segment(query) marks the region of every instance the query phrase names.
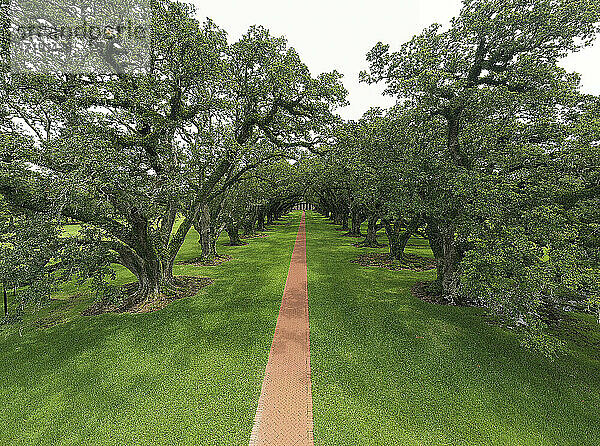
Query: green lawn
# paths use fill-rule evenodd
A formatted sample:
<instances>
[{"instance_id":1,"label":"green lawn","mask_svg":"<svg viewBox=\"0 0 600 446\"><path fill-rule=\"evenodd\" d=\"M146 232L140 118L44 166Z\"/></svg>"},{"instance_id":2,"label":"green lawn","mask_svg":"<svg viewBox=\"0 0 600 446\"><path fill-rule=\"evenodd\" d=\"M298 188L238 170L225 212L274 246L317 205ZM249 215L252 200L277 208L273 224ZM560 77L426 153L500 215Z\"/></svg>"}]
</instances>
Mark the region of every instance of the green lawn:
<instances>
[{"instance_id":1,"label":"green lawn","mask_svg":"<svg viewBox=\"0 0 600 446\"><path fill-rule=\"evenodd\" d=\"M568 339L569 354L553 362L523 349L512 333L486 323L479 310L431 305L414 298L408 291L415 280L431 279L434 273L397 272L374 268L366 268L349 262L361 251L351 245L352 241L319 216L312 215L307 219L308 241L308 261L315 441L318 446L337 445L600 445L600 351L578 346ZM414 239L410 244L423 246L411 249L411 253L427 255L425 240ZM590 323L588 335L598 342L600 335L598 327Z\"/></svg>"},{"instance_id":2,"label":"green lawn","mask_svg":"<svg viewBox=\"0 0 600 446\"><path fill-rule=\"evenodd\" d=\"M514 334L485 322L480 310L429 305L411 296L409 288L416 280L433 278L433 272L411 273L361 267L349 262L361 252L384 250L354 248L349 239L318 215L307 212L311 351L316 446L379 445L561 445L599 445L600 437L600 352L580 343L583 334L591 342L600 342L600 331L588 316L579 316L588 330L575 339L572 326L557 333L568 341L569 353L553 362L521 348ZM176 274L215 277L216 281L195 297L178 301L159 312L142 315L108 315L86 318L78 314L93 300L86 288L68 284L56 297L63 299L26 317L21 336L14 326L0 328L0 445L105 445L160 444L244 445L248 442L299 221L298 212L287 217L285 225L275 226L266 239L254 239L245 247L220 246L220 253L232 255L235 259L218 267L177 266ZM197 234L192 231L179 257L180 261L198 256ZM425 239L412 239L408 252L431 256ZM67 322L45 329L35 327L38 321ZM118 283L130 282L131 276L119 268ZM64 299L78 292L83 294L75 299Z\"/></svg>"},{"instance_id":3,"label":"green lawn","mask_svg":"<svg viewBox=\"0 0 600 446\"><path fill-rule=\"evenodd\" d=\"M227 237L220 241L220 252L235 258L221 266L200 268L178 265L175 274L212 277L217 280L195 297L174 302L162 311L141 315L123 315L109 314L96 317L83 317L78 314L92 301L85 287L66 286L57 297L63 298L80 290L84 294L76 299L56 302L28 317L20 336L13 326L0 329L0 445L138 445L202 444L207 445L244 445L249 439L297 229L300 213L294 213L265 238L252 240L247 247L222 247ZM180 254L179 260L191 259L199 255L196 233L192 232ZM52 321L65 315L69 322L45 329L36 328L34 322L39 319ZM118 283L131 281L132 277L119 268ZM77 227L69 227L68 232L76 232Z\"/></svg>"}]
</instances>

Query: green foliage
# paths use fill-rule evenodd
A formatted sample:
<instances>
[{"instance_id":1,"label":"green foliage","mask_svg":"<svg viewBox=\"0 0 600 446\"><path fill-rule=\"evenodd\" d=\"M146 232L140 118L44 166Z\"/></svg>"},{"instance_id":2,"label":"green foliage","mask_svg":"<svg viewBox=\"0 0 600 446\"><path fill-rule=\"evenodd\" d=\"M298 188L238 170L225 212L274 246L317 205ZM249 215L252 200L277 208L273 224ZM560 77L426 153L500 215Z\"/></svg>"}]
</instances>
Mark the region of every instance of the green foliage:
<instances>
[{"instance_id":1,"label":"green foliage","mask_svg":"<svg viewBox=\"0 0 600 446\"><path fill-rule=\"evenodd\" d=\"M386 93L398 98L398 110L411 110L423 125L407 125L406 121L398 121L398 132L427 133L436 135L425 141L422 153L412 151L419 162L408 163L413 178L426 178L426 184L414 183L432 247L438 261L437 281L444 297L453 302L475 302L491 308L513 322L539 317L541 309L566 304L564 288L570 289L579 305L591 292L587 290L598 268L597 213L589 212L596 204L589 201L597 191L597 177L598 151L597 99L580 95L578 91L579 76L565 72L557 63L562 57L591 43L596 36L600 18L600 5L591 1L467 0L447 31L434 24L395 51L380 42L366 55L371 69L361 75L365 82L386 82ZM418 199L400 200L399 209L410 210Z\"/></svg>"},{"instance_id":2,"label":"green foliage","mask_svg":"<svg viewBox=\"0 0 600 446\"><path fill-rule=\"evenodd\" d=\"M4 290L19 289L18 296L19 302L16 309L16 314L8 315L11 321L19 320L26 304L32 303L39 306L49 300L54 282L47 265L61 248L61 242L58 236L56 225L50 220L41 216L24 214L16 216L5 208L0 236L0 283Z\"/></svg>"},{"instance_id":3,"label":"green foliage","mask_svg":"<svg viewBox=\"0 0 600 446\"><path fill-rule=\"evenodd\" d=\"M67 218L83 224L84 229L72 243L85 248L85 257L75 245L55 264L65 280L77 275L83 280L92 277L104 293L104 279L111 261L126 267L137 277L139 285L134 301L160 292L172 279L173 262L189 230L200 223L217 225L231 190L251 172L267 163L298 156L300 146L316 150L337 119L332 110L345 103L345 91L336 72L313 77L292 47L262 27L253 27L237 43L228 44L225 32L209 20L201 24L193 17L194 9L179 2L161 1L153 3L152 28L152 61L149 75L134 73L103 76L93 74L43 75L5 73L1 75L0 138L0 192L14 207L27 212L54 216L58 220ZM219 227L210 230L213 245L219 233ZM174 231L177 215L183 215L184 222ZM23 139L28 143L15 150Z\"/></svg>"},{"instance_id":4,"label":"green foliage","mask_svg":"<svg viewBox=\"0 0 600 446\"><path fill-rule=\"evenodd\" d=\"M565 352L565 342L547 333L547 326L538 319L532 319L530 324L520 331L522 332L521 344L527 348L540 352L545 356L549 358L555 358L557 355Z\"/></svg>"},{"instance_id":5,"label":"green foliage","mask_svg":"<svg viewBox=\"0 0 600 446\"><path fill-rule=\"evenodd\" d=\"M77 443L105 445L142 443L160 445L209 443L218 436L220 445L232 446L247 443L251 431L262 381L279 309L298 226L298 213L289 216L267 238L254 240L245 247L228 247L220 239L219 250L235 259L218 267L199 268L178 263L199 257L197 235L191 231L181 250L174 270L177 275L212 277L216 283L202 290L199 295L176 301L163 310L148 314L107 314L95 317L82 317L81 312L94 302L94 295L85 288L69 283L50 305L34 313L26 311L22 327L0 326L0 374L5 378L0 393L1 415L0 444L59 444L67 438ZM116 267L118 284L130 282L136 278L121 267Z\"/></svg>"},{"instance_id":6,"label":"green foliage","mask_svg":"<svg viewBox=\"0 0 600 446\"><path fill-rule=\"evenodd\" d=\"M600 388L598 344L600 328L586 316L577 315L576 329L567 331L545 328L543 334L554 337L545 352L552 357L520 347L520 343L529 333L501 328L479 308L435 305L418 300L410 290L416 281L425 281L434 278L433 272L390 271L380 268L364 268L350 262L360 253L370 251L352 246L319 215L309 215L307 220L311 335L311 359L315 444L330 445L354 444L373 445L417 444L440 445L456 444L467 445L597 445L600 440ZM423 239L413 239L411 245L424 242L421 248L411 248L410 252L421 255L429 251ZM564 343L560 354L553 353L558 341ZM540 351L541 345L542 337L534 347Z\"/></svg>"}]
</instances>

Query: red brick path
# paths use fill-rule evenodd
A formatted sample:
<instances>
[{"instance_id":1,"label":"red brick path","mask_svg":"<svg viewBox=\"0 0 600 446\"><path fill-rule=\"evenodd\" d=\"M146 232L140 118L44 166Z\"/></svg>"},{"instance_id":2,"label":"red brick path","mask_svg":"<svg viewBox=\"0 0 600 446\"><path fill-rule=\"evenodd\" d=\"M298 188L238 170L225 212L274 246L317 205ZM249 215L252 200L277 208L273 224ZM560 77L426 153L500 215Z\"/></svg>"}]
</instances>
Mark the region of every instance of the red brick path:
<instances>
[{"instance_id":1,"label":"red brick path","mask_svg":"<svg viewBox=\"0 0 600 446\"><path fill-rule=\"evenodd\" d=\"M305 220L305 213L303 212L290 266L274 337L266 369L254 425L249 446L313 446L312 395L311 391L309 329Z\"/></svg>"}]
</instances>

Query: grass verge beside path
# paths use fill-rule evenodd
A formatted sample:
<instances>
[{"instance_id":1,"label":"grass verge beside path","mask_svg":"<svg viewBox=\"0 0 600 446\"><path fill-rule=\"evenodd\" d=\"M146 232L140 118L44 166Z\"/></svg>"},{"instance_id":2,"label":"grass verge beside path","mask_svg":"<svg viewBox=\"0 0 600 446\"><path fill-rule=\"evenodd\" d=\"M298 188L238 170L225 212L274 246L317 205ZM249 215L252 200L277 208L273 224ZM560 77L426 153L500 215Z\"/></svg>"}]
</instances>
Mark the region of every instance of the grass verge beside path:
<instances>
[{"instance_id":1,"label":"grass verge beside path","mask_svg":"<svg viewBox=\"0 0 600 446\"><path fill-rule=\"evenodd\" d=\"M178 445L244 445L249 438L296 235L300 215L297 211L286 219L287 225L275 226L269 237L254 240L244 247L227 247L220 240L219 253L233 256L234 260L217 267L176 266L175 274L212 277L216 283L204 289L198 296L177 301L160 311L148 314L108 314L92 317L83 317L73 310L71 322L46 329L35 328L31 315L21 336L12 330L0 335L0 445ZM190 260L199 255L198 237L191 233L180 254L179 260ZM77 305L84 306L91 298L83 296ZM132 280L120 271L118 281ZM52 311L58 311L62 303L56 302Z\"/></svg>"},{"instance_id":2,"label":"grass verge beside path","mask_svg":"<svg viewBox=\"0 0 600 446\"><path fill-rule=\"evenodd\" d=\"M479 309L437 306L420 301L411 295L410 288L415 281L433 279L434 272L389 271L384 269L363 267L349 262L361 252L386 252L382 250L357 249L324 219L316 214L307 213L309 298L310 302L311 354L313 405L316 445L580 445L600 445L600 351L577 346L568 339L569 353L553 362L522 348L513 334L485 322ZM412 254L425 255L427 247L411 249Z\"/></svg>"}]
</instances>

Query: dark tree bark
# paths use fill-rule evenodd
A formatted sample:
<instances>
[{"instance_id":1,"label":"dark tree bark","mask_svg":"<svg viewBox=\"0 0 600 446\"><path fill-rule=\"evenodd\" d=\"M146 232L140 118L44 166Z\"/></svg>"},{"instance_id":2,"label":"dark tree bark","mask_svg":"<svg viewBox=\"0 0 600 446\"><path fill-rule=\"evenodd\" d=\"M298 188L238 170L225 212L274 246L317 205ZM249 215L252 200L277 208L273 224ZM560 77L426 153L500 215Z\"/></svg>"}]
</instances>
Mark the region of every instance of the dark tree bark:
<instances>
[{"instance_id":1,"label":"dark tree bark","mask_svg":"<svg viewBox=\"0 0 600 446\"><path fill-rule=\"evenodd\" d=\"M265 229L265 217L266 215L263 206L259 206L257 212L257 223L256 227L258 232L266 230Z\"/></svg>"},{"instance_id":2,"label":"dark tree bark","mask_svg":"<svg viewBox=\"0 0 600 446\"><path fill-rule=\"evenodd\" d=\"M199 243L201 247L201 259L212 259L216 256L213 247L213 241L214 235L212 230L210 210L208 203L203 203L201 206L201 211L198 218L195 220L194 225L199 235Z\"/></svg>"},{"instance_id":3,"label":"dark tree bark","mask_svg":"<svg viewBox=\"0 0 600 446\"><path fill-rule=\"evenodd\" d=\"M163 281L168 284L173 280L173 268L177 254L183 244L188 233L192 226L192 221L189 219L185 219L182 223L168 246L166 254L162 261L163 277Z\"/></svg>"},{"instance_id":4,"label":"dark tree bark","mask_svg":"<svg viewBox=\"0 0 600 446\"><path fill-rule=\"evenodd\" d=\"M255 232L255 220L254 216L250 216L252 217L245 219L242 223L243 232L245 236L250 236L254 234Z\"/></svg>"},{"instance_id":5,"label":"dark tree bark","mask_svg":"<svg viewBox=\"0 0 600 446\"><path fill-rule=\"evenodd\" d=\"M366 238L361 243L362 246L369 247L381 247L377 240L377 232L379 228L377 224L379 218L377 215L373 215L368 218L368 224Z\"/></svg>"},{"instance_id":6,"label":"dark tree bark","mask_svg":"<svg viewBox=\"0 0 600 446\"><path fill-rule=\"evenodd\" d=\"M419 221L418 219L414 219L408 222L400 221L392 222L386 219L382 219L383 224L388 238L390 254L395 260L402 260L406 246L411 237L418 229Z\"/></svg>"},{"instance_id":7,"label":"dark tree bark","mask_svg":"<svg viewBox=\"0 0 600 446\"><path fill-rule=\"evenodd\" d=\"M209 256L210 258L214 258L218 257L217 246L217 242L221 232L220 228L214 227L214 225L211 229L209 243Z\"/></svg>"},{"instance_id":8,"label":"dark tree bark","mask_svg":"<svg viewBox=\"0 0 600 446\"><path fill-rule=\"evenodd\" d=\"M191 226L191 222L188 215L174 236L172 236L173 225L177 212L176 205L172 203L165 212L158 235L151 227L150 219L141 208L128 206L128 203L115 201L117 210L122 216L120 220L106 215L103 206L93 200L87 201L88 197L83 197L84 205L75 199L72 204L62 208L62 215L77 221L87 223L103 229L112 237L101 242L104 247L115 252L117 256L114 262L126 267L138 280L138 289L123 302L123 307L127 308L154 295L160 294L163 287L171 285L173 281L173 266L174 260ZM14 185L4 185L3 195L8 195L13 203L21 208L36 212L44 212L52 207L51 202L40 195L34 201L28 194L19 194Z\"/></svg>"},{"instance_id":9,"label":"dark tree bark","mask_svg":"<svg viewBox=\"0 0 600 446\"><path fill-rule=\"evenodd\" d=\"M351 216L351 227L348 235L352 236L356 236L358 237L362 235L361 230L361 226L365 219L364 214L358 210L353 210Z\"/></svg>"},{"instance_id":10,"label":"dark tree bark","mask_svg":"<svg viewBox=\"0 0 600 446\"><path fill-rule=\"evenodd\" d=\"M342 230L349 230L349 216L347 211L345 211L341 213L341 220Z\"/></svg>"},{"instance_id":11,"label":"dark tree bark","mask_svg":"<svg viewBox=\"0 0 600 446\"><path fill-rule=\"evenodd\" d=\"M135 293L128 297L122 304L122 308L129 308L140 302L160 294L162 289L162 285L165 284L160 260L156 256L144 257L136 251L132 250L127 247L123 247L120 256L120 262L135 275L138 282L138 287ZM115 246L115 250L122 249ZM141 251L145 250L138 247Z\"/></svg>"},{"instance_id":12,"label":"dark tree bark","mask_svg":"<svg viewBox=\"0 0 600 446\"><path fill-rule=\"evenodd\" d=\"M465 249L464 245L457 239L454 227L450 225L442 225L436 222L429 221L425 231L436 260L437 278L434 284L435 290L445 299L453 303L461 304L465 301L459 293L460 279L460 263L464 257Z\"/></svg>"},{"instance_id":13,"label":"dark tree bark","mask_svg":"<svg viewBox=\"0 0 600 446\"><path fill-rule=\"evenodd\" d=\"M243 245L243 242L240 237L239 233L239 229L238 225L231 221L227 223L226 227L226 231L228 235L230 241L230 245L233 246L239 246Z\"/></svg>"},{"instance_id":14,"label":"dark tree bark","mask_svg":"<svg viewBox=\"0 0 600 446\"><path fill-rule=\"evenodd\" d=\"M137 292L128 298L123 306L128 307L153 296L158 296L161 292L162 286L171 283L172 277L166 277L163 273L162 263L157 253L150 233L149 222L145 215L135 208L129 211L129 220L132 226L130 242L128 246L115 247L115 249L120 255L123 265L133 272L138 281L138 288Z\"/></svg>"}]
</instances>

